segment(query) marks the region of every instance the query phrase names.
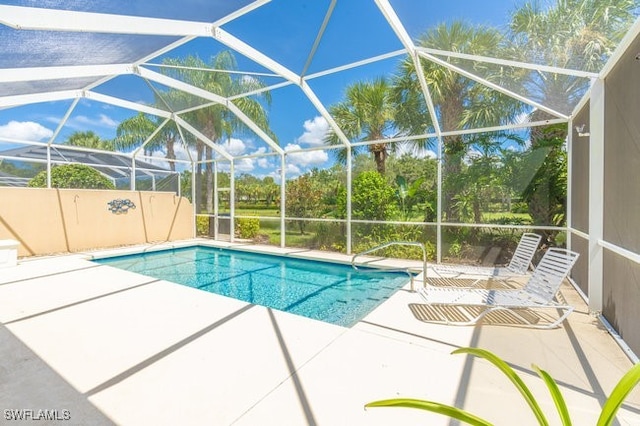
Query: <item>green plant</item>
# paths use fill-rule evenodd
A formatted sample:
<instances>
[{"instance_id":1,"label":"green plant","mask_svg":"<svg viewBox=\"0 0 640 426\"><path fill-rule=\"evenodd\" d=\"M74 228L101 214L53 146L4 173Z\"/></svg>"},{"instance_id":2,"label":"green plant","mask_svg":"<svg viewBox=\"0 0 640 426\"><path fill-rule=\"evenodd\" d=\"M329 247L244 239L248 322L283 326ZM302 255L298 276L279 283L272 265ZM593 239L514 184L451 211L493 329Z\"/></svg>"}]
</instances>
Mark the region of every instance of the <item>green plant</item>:
<instances>
[{"instance_id":1,"label":"green plant","mask_svg":"<svg viewBox=\"0 0 640 426\"><path fill-rule=\"evenodd\" d=\"M51 187L56 188L70 188L93 189L115 189L114 184L107 178L95 169L86 165L80 164L65 164L52 167L51 172ZM29 181L28 186L33 187L42 188L47 187L47 174L46 170L39 173Z\"/></svg>"},{"instance_id":2,"label":"green plant","mask_svg":"<svg viewBox=\"0 0 640 426\"><path fill-rule=\"evenodd\" d=\"M197 235L208 235L209 233L209 222L210 218L207 216L197 216L196 219L196 225Z\"/></svg>"},{"instance_id":3,"label":"green plant","mask_svg":"<svg viewBox=\"0 0 640 426\"><path fill-rule=\"evenodd\" d=\"M260 230L260 223L259 219L247 218L238 218L235 223L236 229L236 236L244 239L248 239L253 238L257 236Z\"/></svg>"},{"instance_id":4,"label":"green plant","mask_svg":"<svg viewBox=\"0 0 640 426\"><path fill-rule=\"evenodd\" d=\"M400 175L396 176L396 183L398 187L396 194L400 200L402 213L402 220L407 221L409 218L413 209L417 202L417 195L424 180L424 176L419 178L409 185L405 177Z\"/></svg>"},{"instance_id":5,"label":"green plant","mask_svg":"<svg viewBox=\"0 0 640 426\"><path fill-rule=\"evenodd\" d=\"M462 247L461 243L457 242L453 242L450 246L448 251L449 255L455 257L459 257L461 253L462 249Z\"/></svg>"},{"instance_id":6,"label":"green plant","mask_svg":"<svg viewBox=\"0 0 640 426\"><path fill-rule=\"evenodd\" d=\"M464 410L451 406L431 401L407 398L394 398L396 399L380 400L366 404L364 408L375 407L401 407L421 409L444 415L472 425L483 426L492 426L490 422ZM452 354L461 354L465 353L483 358L490 362L505 374L523 396L537 419L540 425L549 425L546 417L532 393L515 371L504 361L489 351L477 348L461 348L452 352ZM620 380L603 406L596 424L598 426L608 426L612 424L619 408L624 400L631 391L640 381L640 362L629 370ZM532 367L542 379L549 390L563 425L568 426L572 424L566 403L554 379L545 371L534 364Z\"/></svg>"},{"instance_id":7,"label":"green plant","mask_svg":"<svg viewBox=\"0 0 640 426\"><path fill-rule=\"evenodd\" d=\"M287 182L286 185L286 212L288 216L300 218L318 217L321 206L320 204L323 194L322 188L313 180L311 174L305 174ZM308 223L302 220L296 221L301 234L305 234L306 227Z\"/></svg>"},{"instance_id":8,"label":"green plant","mask_svg":"<svg viewBox=\"0 0 640 426\"><path fill-rule=\"evenodd\" d=\"M374 171L366 171L359 174L352 182L352 195L351 199L352 215L353 219L361 219L385 221L395 216L398 212L395 200L396 198L395 189L387 183L386 179L378 173ZM340 218L346 217L346 189L342 186L338 195L337 204L337 211Z\"/></svg>"}]
</instances>

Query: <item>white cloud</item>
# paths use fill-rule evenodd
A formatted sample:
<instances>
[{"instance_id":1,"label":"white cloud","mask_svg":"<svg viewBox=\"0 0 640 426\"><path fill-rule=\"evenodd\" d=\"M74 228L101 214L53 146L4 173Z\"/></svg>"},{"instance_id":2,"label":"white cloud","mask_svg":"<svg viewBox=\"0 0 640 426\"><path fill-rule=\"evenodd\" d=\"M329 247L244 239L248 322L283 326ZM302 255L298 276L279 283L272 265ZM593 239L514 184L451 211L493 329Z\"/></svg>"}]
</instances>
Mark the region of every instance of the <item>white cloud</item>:
<instances>
[{"instance_id":1,"label":"white cloud","mask_svg":"<svg viewBox=\"0 0 640 426\"><path fill-rule=\"evenodd\" d=\"M313 146L318 146L324 144L323 140L325 135L329 129L329 126L326 120L322 116L317 116L310 120L306 120L303 125L304 131L302 135L297 138L296 142Z\"/></svg>"},{"instance_id":2,"label":"white cloud","mask_svg":"<svg viewBox=\"0 0 640 426\"><path fill-rule=\"evenodd\" d=\"M311 151L297 152L291 153L287 155L287 161L292 164L299 166L305 167L314 166L318 166L323 164L329 159L327 152L320 150L315 151ZM294 144L288 144L284 149L286 152L299 150L301 149L300 145Z\"/></svg>"},{"instance_id":3,"label":"white cloud","mask_svg":"<svg viewBox=\"0 0 640 426\"><path fill-rule=\"evenodd\" d=\"M401 156L405 154L409 154L417 158L430 158L434 159L437 158L437 154L432 150L424 148L420 148L413 146L405 144L401 144L398 148L396 155Z\"/></svg>"},{"instance_id":4,"label":"white cloud","mask_svg":"<svg viewBox=\"0 0 640 426\"><path fill-rule=\"evenodd\" d=\"M0 125L0 137L30 141L40 141L44 139L49 138L53 135L53 131L37 123L29 121L23 122L11 121L4 125Z\"/></svg>"},{"instance_id":5,"label":"white cloud","mask_svg":"<svg viewBox=\"0 0 640 426\"><path fill-rule=\"evenodd\" d=\"M233 156L238 156L244 154L246 149L246 145L243 141L239 139L231 138L224 142L222 146L227 152Z\"/></svg>"},{"instance_id":6,"label":"white cloud","mask_svg":"<svg viewBox=\"0 0 640 426\"><path fill-rule=\"evenodd\" d=\"M254 159L250 158L245 158L237 160L234 163L234 168L236 172L242 172L246 173L251 171L255 169L254 163Z\"/></svg>"},{"instance_id":7,"label":"white cloud","mask_svg":"<svg viewBox=\"0 0 640 426\"><path fill-rule=\"evenodd\" d=\"M285 171L287 177L294 177L299 175L303 172L300 168L293 164L287 164Z\"/></svg>"},{"instance_id":8,"label":"white cloud","mask_svg":"<svg viewBox=\"0 0 640 426\"><path fill-rule=\"evenodd\" d=\"M99 117L99 123L107 127L111 127L115 128L117 127L119 123L114 120L106 115L104 114L100 114Z\"/></svg>"},{"instance_id":9,"label":"white cloud","mask_svg":"<svg viewBox=\"0 0 640 426\"><path fill-rule=\"evenodd\" d=\"M261 168L267 168L270 166L269 162L267 158L258 158L257 161L257 165Z\"/></svg>"},{"instance_id":10,"label":"white cloud","mask_svg":"<svg viewBox=\"0 0 640 426\"><path fill-rule=\"evenodd\" d=\"M105 114L100 114L96 117L90 117L82 115L76 116L69 120L66 124L70 127L76 129L82 130L86 130L90 127L96 127L116 129L119 123L110 117Z\"/></svg>"},{"instance_id":11,"label":"white cloud","mask_svg":"<svg viewBox=\"0 0 640 426\"><path fill-rule=\"evenodd\" d=\"M474 159L478 159L478 158L482 157L482 153L478 150L471 148L468 152L463 159L463 162L468 165L470 165Z\"/></svg>"},{"instance_id":12,"label":"white cloud","mask_svg":"<svg viewBox=\"0 0 640 426\"><path fill-rule=\"evenodd\" d=\"M174 145L174 152L176 156L176 159L189 161L193 158L194 162L197 158L197 152L195 148L186 148L183 143L179 142ZM163 155L166 154L165 150L163 150Z\"/></svg>"}]
</instances>

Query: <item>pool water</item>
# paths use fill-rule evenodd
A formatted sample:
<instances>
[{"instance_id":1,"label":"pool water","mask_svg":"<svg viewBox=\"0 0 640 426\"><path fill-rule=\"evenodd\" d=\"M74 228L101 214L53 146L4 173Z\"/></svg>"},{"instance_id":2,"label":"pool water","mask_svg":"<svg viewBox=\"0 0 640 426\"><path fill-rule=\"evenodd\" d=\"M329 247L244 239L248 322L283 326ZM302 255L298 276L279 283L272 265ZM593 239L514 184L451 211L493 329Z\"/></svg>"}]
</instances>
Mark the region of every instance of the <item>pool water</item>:
<instances>
[{"instance_id":1,"label":"pool water","mask_svg":"<svg viewBox=\"0 0 640 426\"><path fill-rule=\"evenodd\" d=\"M354 269L350 266L339 264L205 247L190 247L163 251L99 259L95 262L196 288L213 293L347 327L352 326L408 282L409 278L406 273L394 272L382 272L367 268Z\"/></svg>"}]
</instances>

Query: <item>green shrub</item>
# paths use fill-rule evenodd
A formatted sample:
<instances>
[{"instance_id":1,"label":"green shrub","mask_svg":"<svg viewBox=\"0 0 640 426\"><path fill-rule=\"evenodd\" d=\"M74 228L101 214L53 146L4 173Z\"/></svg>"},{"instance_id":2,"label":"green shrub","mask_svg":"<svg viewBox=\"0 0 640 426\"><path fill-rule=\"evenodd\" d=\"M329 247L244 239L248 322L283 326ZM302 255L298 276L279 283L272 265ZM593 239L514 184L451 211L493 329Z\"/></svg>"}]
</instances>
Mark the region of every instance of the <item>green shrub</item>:
<instances>
[{"instance_id":1,"label":"green shrub","mask_svg":"<svg viewBox=\"0 0 640 426\"><path fill-rule=\"evenodd\" d=\"M237 237L245 239L249 239L253 238L257 236L260 230L260 223L259 219L249 218L237 218L235 225L235 233Z\"/></svg>"},{"instance_id":2,"label":"green shrub","mask_svg":"<svg viewBox=\"0 0 640 426\"><path fill-rule=\"evenodd\" d=\"M526 202L513 202L511 206L511 213L524 213L528 214L529 210L528 206Z\"/></svg>"},{"instance_id":3,"label":"green shrub","mask_svg":"<svg viewBox=\"0 0 640 426\"><path fill-rule=\"evenodd\" d=\"M345 229L346 225L342 223L336 222L329 223L327 222L318 222L315 228L315 235L311 248L317 248L323 250L335 250L340 251L345 247L346 243Z\"/></svg>"},{"instance_id":4,"label":"green shrub","mask_svg":"<svg viewBox=\"0 0 640 426\"><path fill-rule=\"evenodd\" d=\"M208 235L209 233L209 219L211 219L207 216L197 216L196 219L196 225L197 235Z\"/></svg>"},{"instance_id":5,"label":"green shrub","mask_svg":"<svg viewBox=\"0 0 640 426\"><path fill-rule=\"evenodd\" d=\"M352 215L352 219L360 219L384 221L397 216L399 212L396 202L396 190L387 182L385 178L375 171L366 171L359 174L352 182L352 195L351 199ZM346 188L340 187L337 200L337 213L339 218L346 218Z\"/></svg>"},{"instance_id":6,"label":"green shrub","mask_svg":"<svg viewBox=\"0 0 640 426\"><path fill-rule=\"evenodd\" d=\"M65 164L52 167L51 172L51 188L58 188L100 189L115 189L114 184L107 178L95 169L91 167L81 164ZM28 187L43 188L47 187L47 174L46 170L39 173L28 182Z\"/></svg>"}]
</instances>

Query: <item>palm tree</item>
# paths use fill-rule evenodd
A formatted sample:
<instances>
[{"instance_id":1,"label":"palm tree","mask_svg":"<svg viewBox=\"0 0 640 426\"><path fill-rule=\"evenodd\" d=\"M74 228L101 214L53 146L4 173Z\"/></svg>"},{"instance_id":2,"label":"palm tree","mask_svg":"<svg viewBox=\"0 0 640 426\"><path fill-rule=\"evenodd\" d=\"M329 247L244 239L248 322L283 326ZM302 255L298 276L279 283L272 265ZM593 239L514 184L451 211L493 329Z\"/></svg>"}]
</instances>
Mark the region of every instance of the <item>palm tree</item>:
<instances>
[{"instance_id":1,"label":"palm tree","mask_svg":"<svg viewBox=\"0 0 640 426\"><path fill-rule=\"evenodd\" d=\"M537 3L526 3L513 13L511 21L508 54L515 59L564 68L598 72L635 19L634 12L638 6L638 0L560 0L549 8L543 8ZM567 135L567 126L539 126L530 131L531 151L540 150L548 153L533 178L525 188L523 194L535 224L548 225L562 225L566 201L566 186L557 183L566 181L566 155L563 150L563 143ZM535 72L520 72L515 82L527 90L527 96L555 110L568 114L590 85L589 79L572 76ZM552 116L545 111L535 110L530 115L531 122L548 119ZM551 243L556 233L551 231L546 237ZM536 161L536 155L532 153L531 158Z\"/></svg>"},{"instance_id":2,"label":"palm tree","mask_svg":"<svg viewBox=\"0 0 640 426\"><path fill-rule=\"evenodd\" d=\"M521 104L508 97L447 68L430 61L422 60L421 64L441 128L444 132L509 122L521 111ZM449 51L488 56L492 56L503 42L501 33L497 29L481 26L472 26L460 21L436 25L421 35L416 42L417 46ZM393 101L397 108L396 123L403 132L416 135L427 133L433 130L433 126L422 91L413 60L408 58L400 64L398 75L394 82ZM456 221L461 218L452 199L460 192L463 182L454 178L460 175L463 158L469 145L474 143L474 136L455 135L442 137L445 182L443 192L444 210L447 220ZM414 141L422 148L429 142L425 140ZM479 69L483 64L475 64Z\"/></svg>"},{"instance_id":3,"label":"palm tree","mask_svg":"<svg viewBox=\"0 0 640 426\"><path fill-rule=\"evenodd\" d=\"M163 63L170 66L162 70L165 74L175 77L192 85L222 96L228 97L264 88L264 83L260 80L251 76L233 74L228 72L237 70L237 64L234 55L229 51L222 51L212 58L209 65L198 57L190 56L183 59L167 59ZM250 134L249 128L240 120L229 109L222 105L217 104L204 107L185 114L184 119L192 124L213 142L220 143L225 136ZM275 140L275 136L269 127L268 118L265 107L270 105L271 100L270 93L266 91L252 97L239 97L232 102L257 125L271 137ZM200 141L196 141L197 162L197 179L201 179L202 167L202 160L211 160L213 156L213 149ZM213 209L213 175L212 162L205 162L206 192L206 207L208 212ZM201 184L197 184L198 192L197 200L200 200L200 190Z\"/></svg>"},{"instance_id":4,"label":"palm tree","mask_svg":"<svg viewBox=\"0 0 640 426\"><path fill-rule=\"evenodd\" d=\"M136 115L121 122L117 129L117 135L113 143L116 149L126 151L141 146L153 132L157 127L161 125L162 120L158 117L149 116L141 112ZM150 155L154 152L164 148L166 152L165 158L172 160L176 159L175 150L175 144L179 137L179 134L175 122L171 121L163 127L158 135L144 147L144 155ZM169 161L170 170L175 171L175 162Z\"/></svg>"},{"instance_id":5,"label":"palm tree","mask_svg":"<svg viewBox=\"0 0 640 426\"><path fill-rule=\"evenodd\" d=\"M563 68L599 72L605 62L635 19L634 11L638 6L638 0L559 0L553 7L543 8L538 2L526 3L512 14L510 26L509 43L506 49L506 55L517 60L532 62ZM563 75L543 74L539 72L521 73L515 84L524 86L531 98L551 108L568 114L590 85L590 81L585 78ZM532 119L544 119L550 117L545 111L534 111Z\"/></svg>"},{"instance_id":6,"label":"palm tree","mask_svg":"<svg viewBox=\"0 0 640 426\"><path fill-rule=\"evenodd\" d=\"M391 99L391 88L384 78L379 78L371 82L358 82L346 88L345 100L330 107L329 111L339 127L350 141L381 140L388 136L388 132L395 130L395 111ZM367 146L369 150L373 155L377 170L382 176L385 172L385 166L388 154L388 144L382 143L375 143ZM341 145L342 143L335 131L331 131L325 136L325 141L332 145ZM341 160L345 160L346 151L341 151ZM353 150L354 156L358 152L357 148Z\"/></svg>"},{"instance_id":7,"label":"palm tree","mask_svg":"<svg viewBox=\"0 0 640 426\"><path fill-rule=\"evenodd\" d=\"M92 131L77 131L70 135L64 143L67 145L103 150L108 151L113 151L114 149L113 145L111 141L101 139L99 135Z\"/></svg>"}]
</instances>

